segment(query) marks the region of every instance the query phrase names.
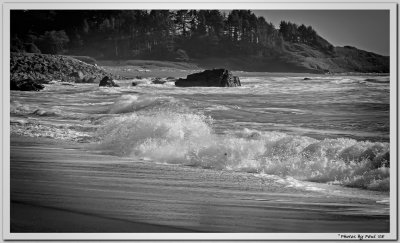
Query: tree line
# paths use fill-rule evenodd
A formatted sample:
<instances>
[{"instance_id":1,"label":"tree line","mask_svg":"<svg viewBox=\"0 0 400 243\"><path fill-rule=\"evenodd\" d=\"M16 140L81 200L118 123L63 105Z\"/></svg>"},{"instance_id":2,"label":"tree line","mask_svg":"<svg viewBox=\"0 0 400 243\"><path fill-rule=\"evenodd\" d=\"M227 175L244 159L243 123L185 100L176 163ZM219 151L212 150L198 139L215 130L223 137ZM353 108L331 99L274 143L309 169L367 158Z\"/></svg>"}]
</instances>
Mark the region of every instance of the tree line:
<instances>
[{"instance_id":1,"label":"tree line","mask_svg":"<svg viewBox=\"0 0 400 243\"><path fill-rule=\"evenodd\" d=\"M11 10L11 51L20 52L37 52L49 54L62 54L87 55L98 58L117 59L142 58L167 59L186 59L190 56L195 58L210 57L230 57L244 55L271 56L283 51L285 42L306 44L327 52L333 51L333 46L319 36L311 26L298 25L288 22L282 21L278 29L271 23L266 21L264 17L258 17L249 10L233 10L228 13L216 10L65 10Z\"/></svg>"}]
</instances>

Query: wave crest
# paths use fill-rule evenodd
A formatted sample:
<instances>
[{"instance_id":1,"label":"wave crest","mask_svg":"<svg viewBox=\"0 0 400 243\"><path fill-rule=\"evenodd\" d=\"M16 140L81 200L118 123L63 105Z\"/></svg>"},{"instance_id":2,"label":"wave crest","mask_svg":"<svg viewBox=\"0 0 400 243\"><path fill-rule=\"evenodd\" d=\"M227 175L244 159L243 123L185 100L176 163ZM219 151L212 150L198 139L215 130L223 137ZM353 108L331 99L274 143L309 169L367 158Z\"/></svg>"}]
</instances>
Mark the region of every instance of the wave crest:
<instances>
[{"instance_id":1,"label":"wave crest","mask_svg":"<svg viewBox=\"0 0 400 243\"><path fill-rule=\"evenodd\" d=\"M169 110L161 111L151 111L131 113L112 118L98 131L98 135L102 141L100 147L116 155L152 160L162 162L195 166L206 168L253 172L294 178L307 181L336 183L348 186L376 190L389 190L389 159L390 155L388 143L375 143L344 138L319 140L303 136L297 136L276 132L264 132L246 129L242 131L223 135L215 133L212 128L212 119L203 115Z\"/></svg>"}]
</instances>

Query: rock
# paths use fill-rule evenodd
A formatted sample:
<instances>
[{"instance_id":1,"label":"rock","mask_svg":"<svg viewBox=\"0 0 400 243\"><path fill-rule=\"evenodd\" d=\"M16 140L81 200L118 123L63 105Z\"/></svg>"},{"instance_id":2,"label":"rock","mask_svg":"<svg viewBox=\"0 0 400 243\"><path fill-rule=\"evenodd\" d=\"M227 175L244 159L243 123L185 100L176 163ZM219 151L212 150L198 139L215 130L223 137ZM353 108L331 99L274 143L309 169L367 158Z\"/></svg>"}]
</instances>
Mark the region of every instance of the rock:
<instances>
[{"instance_id":1,"label":"rock","mask_svg":"<svg viewBox=\"0 0 400 243\"><path fill-rule=\"evenodd\" d=\"M240 80L238 76L233 76L233 84L234 84L236 85L232 87L238 86L241 86ZM233 86L229 86L227 87L231 87Z\"/></svg>"},{"instance_id":2,"label":"rock","mask_svg":"<svg viewBox=\"0 0 400 243\"><path fill-rule=\"evenodd\" d=\"M154 79L153 79L152 83L155 84L163 84L167 81L162 80L160 80L162 79L158 77Z\"/></svg>"},{"instance_id":3,"label":"rock","mask_svg":"<svg viewBox=\"0 0 400 243\"><path fill-rule=\"evenodd\" d=\"M186 79L181 79L183 78L178 79L175 83L176 86L183 87L199 86L202 87L232 87L241 86L240 80L237 76L233 76L229 70L223 69L215 69L211 70L206 70L202 72L188 75Z\"/></svg>"},{"instance_id":4,"label":"rock","mask_svg":"<svg viewBox=\"0 0 400 243\"><path fill-rule=\"evenodd\" d=\"M307 77L302 80L310 80L312 79Z\"/></svg>"},{"instance_id":5,"label":"rock","mask_svg":"<svg viewBox=\"0 0 400 243\"><path fill-rule=\"evenodd\" d=\"M84 74L80 71L76 71L78 72L73 72L68 76L71 77L74 81L74 82L78 83L82 83L85 79L85 78Z\"/></svg>"},{"instance_id":6,"label":"rock","mask_svg":"<svg viewBox=\"0 0 400 243\"><path fill-rule=\"evenodd\" d=\"M107 76L106 76L100 81L99 86L112 87L119 87L119 85L115 83L113 79Z\"/></svg>"},{"instance_id":7,"label":"rock","mask_svg":"<svg viewBox=\"0 0 400 243\"><path fill-rule=\"evenodd\" d=\"M142 76L136 76L135 79L140 79L138 80L142 79Z\"/></svg>"},{"instance_id":8,"label":"rock","mask_svg":"<svg viewBox=\"0 0 400 243\"><path fill-rule=\"evenodd\" d=\"M28 79L38 81L39 79L52 80L61 80L69 82L99 82L103 76L107 76L114 79L123 79L123 77L109 73L99 67L89 64L83 62L71 57L59 55L36 54L32 53L18 53L12 52L10 56L10 80L14 80L18 81Z\"/></svg>"},{"instance_id":9,"label":"rock","mask_svg":"<svg viewBox=\"0 0 400 243\"><path fill-rule=\"evenodd\" d=\"M76 72L72 72L69 76L76 78L83 79L84 77L83 73L80 71Z\"/></svg>"},{"instance_id":10,"label":"rock","mask_svg":"<svg viewBox=\"0 0 400 243\"><path fill-rule=\"evenodd\" d=\"M34 65L33 68L35 71L41 71L42 69L42 65L38 63Z\"/></svg>"},{"instance_id":11,"label":"rock","mask_svg":"<svg viewBox=\"0 0 400 243\"><path fill-rule=\"evenodd\" d=\"M40 79L35 80L35 82L39 83L40 84L48 84L52 81L48 80L42 78Z\"/></svg>"},{"instance_id":12,"label":"rock","mask_svg":"<svg viewBox=\"0 0 400 243\"><path fill-rule=\"evenodd\" d=\"M11 80L10 87L11 90L30 91L38 91L44 88L45 86L36 81L35 81L31 79L25 79L23 80Z\"/></svg>"},{"instance_id":13,"label":"rock","mask_svg":"<svg viewBox=\"0 0 400 243\"><path fill-rule=\"evenodd\" d=\"M137 83L133 82L132 81L132 86L137 86Z\"/></svg>"}]
</instances>

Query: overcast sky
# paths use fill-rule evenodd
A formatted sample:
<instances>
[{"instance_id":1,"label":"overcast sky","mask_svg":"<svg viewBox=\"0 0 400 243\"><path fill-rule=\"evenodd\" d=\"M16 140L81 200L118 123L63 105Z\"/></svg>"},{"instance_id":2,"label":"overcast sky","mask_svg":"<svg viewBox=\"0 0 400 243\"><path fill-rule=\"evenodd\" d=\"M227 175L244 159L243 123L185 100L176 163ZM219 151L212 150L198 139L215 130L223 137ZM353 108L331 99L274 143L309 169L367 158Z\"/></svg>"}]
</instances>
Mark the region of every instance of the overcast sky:
<instances>
[{"instance_id":1,"label":"overcast sky","mask_svg":"<svg viewBox=\"0 0 400 243\"><path fill-rule=\"evenodd\" d=\"M321 36L326 39L335 46L342 46L347 45L354 46L360 49L374 52L383 55L389 55L389 10L252 10L258 16L264 16L267 21L273 23L277 29L281 20L290 21L299 24L311 25L317 32Z\"/></svg>"}]
</instances>

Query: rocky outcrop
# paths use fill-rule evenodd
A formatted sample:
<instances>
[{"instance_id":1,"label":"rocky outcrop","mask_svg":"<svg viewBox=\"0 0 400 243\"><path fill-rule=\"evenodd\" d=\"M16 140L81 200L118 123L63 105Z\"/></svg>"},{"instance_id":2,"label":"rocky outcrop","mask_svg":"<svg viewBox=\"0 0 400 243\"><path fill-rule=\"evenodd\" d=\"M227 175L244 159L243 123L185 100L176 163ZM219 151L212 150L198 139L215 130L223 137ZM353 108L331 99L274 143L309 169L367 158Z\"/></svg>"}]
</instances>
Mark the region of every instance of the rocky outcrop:
<instances>
[{"instance_id":1,"label":"rocky outcrop","mask_svg":"<svg viewBox=\"0 0 400 243\"><path fill-rule=\"evenodd\" d=\"M75 78L77 82L78 81L84 79L85 77L81 71L76 71L78 72L73 72L69 75L71 78Z\"/></svg>"},{"instance_id":2,"label":"rocky outcrop","mask_svg":"<svg viewBox=\"0 0 400 243\"><path fill-rule=\"evenodd\" d=\"M68 56L27 53L13 53L12 51L10 62L11 80L19 81L28 79L33 80L39 80L43 79L51 81L52 80L61 80L67 82L75 82L79 83L86 82L98 82L105 76L107 76L116 79L122 79L118 75L114 75L105 71L97 66L88 64Z\"/></svg>"},{"instance_id":3,"label":"rocky outcrop","mask_svg":"<svg viewBox=\"0 0 400 243\"><path fill-rule=\"evenodd\" d=\"M102 87L119 87L119 85L115 83L115 81L111 78L107 76L106 76L100 81L99 85L100 87L104 86Z\"/></svg>"},{"instance_id":4,"label":"rocky outcrop","mask_svg":"<svg viewBox=\"0 0 400 243\"><path fill-rule=\"evenodd\" d=\"M206 70L202 72L188 75L186 79L178 79L175 83L176 86L183 87L190 87L194 86L207 87L232 87L241 86L240 80L237 76L233 76L229 70L223 69L214 69L212 70Z\"/></svg>"},{"instance_id":5,"label":"rocky outcrop","mask_svg":"<svg viewBox=\"0 0 400 243\"><path fill-rule=\"evenodd\" d=\"M39 91L43 89L44 87L44 85L39 82L41 81L37 81L30 79L26 79L22 80L11 80L10 84L10 88L11 90L30 91Z\"/></svg>"}]
</instances>

